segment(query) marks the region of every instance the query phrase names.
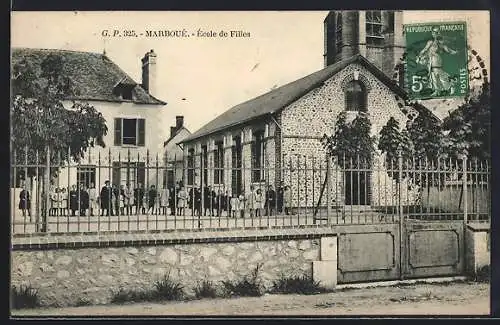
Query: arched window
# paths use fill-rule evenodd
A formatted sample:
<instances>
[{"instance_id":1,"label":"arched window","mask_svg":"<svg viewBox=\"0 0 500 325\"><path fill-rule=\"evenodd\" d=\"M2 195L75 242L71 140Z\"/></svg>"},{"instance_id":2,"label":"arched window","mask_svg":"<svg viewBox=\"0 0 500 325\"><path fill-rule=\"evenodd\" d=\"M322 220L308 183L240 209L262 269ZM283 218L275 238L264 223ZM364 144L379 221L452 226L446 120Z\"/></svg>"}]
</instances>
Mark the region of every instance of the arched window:
<instances>
[{"instance_id":1,"label":"arched window","mask_svg":"<svg viewBox=\"0 0 500 325\"><path fill-rule=\"evenodd\" d=\"M367 109L367 94L365 86L361 82L357 80L353 80L347 84L345 91L345 111L361 111L365 112Z\"/></svg>"}]
</instances>

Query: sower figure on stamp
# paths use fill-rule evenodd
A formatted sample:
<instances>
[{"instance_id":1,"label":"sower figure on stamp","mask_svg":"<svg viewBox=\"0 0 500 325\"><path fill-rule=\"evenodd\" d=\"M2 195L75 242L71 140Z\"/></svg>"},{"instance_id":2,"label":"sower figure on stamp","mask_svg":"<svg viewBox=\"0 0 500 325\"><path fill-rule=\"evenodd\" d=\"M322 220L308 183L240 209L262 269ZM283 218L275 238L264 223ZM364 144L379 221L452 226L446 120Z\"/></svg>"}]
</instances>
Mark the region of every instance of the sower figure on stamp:
<instances>
[{"instance_id":1,"label":"sower figure on stamp","mask_svg":"<svg viewBox=\"0 0 500 325\"><path fill-rule=\"evenodd\" d=\"M429 86L432 88L433 92L430 96L439 96L444 92L453 93L453 84L449 74L443 69L443 61L441 53L444 52L454 55L457 51L448 47L441 38L439 27L436 26L432 28L432 40L427 41L426 46L421 50L416 59L416 62L422 65L426 65L428 70Z\"/></svg>"}]
</instances>

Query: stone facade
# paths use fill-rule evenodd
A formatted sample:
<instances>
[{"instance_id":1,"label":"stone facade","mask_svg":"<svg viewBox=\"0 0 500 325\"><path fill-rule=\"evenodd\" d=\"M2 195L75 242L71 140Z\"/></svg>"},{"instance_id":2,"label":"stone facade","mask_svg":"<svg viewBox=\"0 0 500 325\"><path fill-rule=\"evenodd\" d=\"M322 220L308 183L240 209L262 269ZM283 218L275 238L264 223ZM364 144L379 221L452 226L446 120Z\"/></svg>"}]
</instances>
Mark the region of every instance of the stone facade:
<instances>
[{"instance_id":1,"label":"stone facade","mask_svg":"<svg viewBox=\"0 0 500 325\"><path fill-rule=\"evenodd\" d=\"M387 86L362 65L354 62L337 73L317 87L285 107L273 118L269 117L248 123L241 129L227 129L187 144L188 148L196 148L205 143L208 147L208 183L216 188L231 189L231 153L230 140L236 135L242 136L242 182L244 191L248 193L251 183L256 187L278 186L282 184L291 186L292 200L292 207L310 208L317 205L325 207L327 200L326 195L320 196L326 176L326 152L321 142L322 136L333 134L337 117L345 109L344 86L352 80L360 80L365 86L368 92L367 99L367 110L372 124L371 135L376 137L391 116L398 120L402 128L410 118L414 118L417 113L412 107L404 106L401 99ZM372 206L397 205L399 190L396 181L390 178L382 155L376 153L371 172L364 177L370 181L366 188L366 192ZM264 159L263 182L254 182L252 171L251 150L253 135L257 131L264 131L265 154ZM213 147L214 139L223 139L225 144L225 184L213 185ZM331 182L329 194L332 205L343 205L345 201L344 185L346 181L344 173L339 170L339 166L331 164ZM418 196L418 189L410 188L403 179L402 201L407 204L413 203ZM348 112L348 119L353 120L358 112Z\"/></svg>"},{"instance_id":2,"label":"stone facade","mask_svg":"<svg viewBox=\"0 0 500 325\"><path fill-rule=\"evenodd\" d=\"M319 140L324 136L333 134L338 114L344 110L345 101L343 92L339 91L345 83L354 79L355 70L358 74L358 79L362 80L368 90L368 101L367 105L369 117L372 124L371 135L377 137L382 127L386 124L390 117L397 119L402 127L408 120L407 114L402 111L413 111L409 114L415 114L412 108L408 107L399 108L401 102L389 88L362 66L358 64L352 64L341 71L326 81L320 86L294 102L283 110L281 115L283 139L282 150L285 164L302 164L301 172L304 177L299 177L296 170L285 168L283 180L287 184L287 179L291 180L290 186L300 181L304 187L293 191L292 204L310 207L312 202L316 204L317 200L313 201L310 195L306 197L304 192L313 193L320 193L323 182L320 178L320 173L313 173L311 169L306 173L303 168L321 163L325 166L326 151ZM388 177L386 168L383 164L383 156L377 153L373 165L374 170L370 177L372 205L395 205L396 182ZM332 165L332 190L334 202L343 204L344 198L342 186L345 182L338 166ZM407 190L409 186L404 186L403 201L411 203L417 195L417 189ZM348 119L355 119L355 112L348 112Z\"/></svg>"},{"instance_id":3,"label":"stone facade","mask_svg":"<svg viewBox=\"0 0 500 325\"><path fill-rule=\"evenodd\" d=\"M73 249L54 249L39 251L12 251L11 281L13 285L29 284L40 291L42 305L73 305L82 299L99 304L108 303L113 290L117 291L120 287L144 289L153 286L154 281L167 274L182 284L187 294L193 294L193 289L199 280L209 279L218 285L220 280L239 279L248 274L261 263L261 279L266 289L271 286L273 280L278 278L280 274L293 275L312 274L312 262L320 259L320 238L287 240L184 244L172 245L89 248Z\"/></svg>"}]
</instances>

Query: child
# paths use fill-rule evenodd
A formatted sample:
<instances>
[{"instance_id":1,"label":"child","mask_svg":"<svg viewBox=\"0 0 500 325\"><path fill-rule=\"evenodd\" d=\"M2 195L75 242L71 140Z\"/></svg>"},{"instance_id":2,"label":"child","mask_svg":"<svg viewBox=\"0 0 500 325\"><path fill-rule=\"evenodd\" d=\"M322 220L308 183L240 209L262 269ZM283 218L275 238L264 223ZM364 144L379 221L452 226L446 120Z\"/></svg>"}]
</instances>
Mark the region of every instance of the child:
<instances>
[{"instance_id":1,"label":"child","mask_svg":"<svg viewBox=\"0 0 500 325\"><path fill-rule=\"evenodd\" d=\"M261 209L265 208L264 207L264 202L261 189L259 189L261 188L257 189L255 193L254 202L255 216L261 217Z\"/></svg>"},{"instance_id":2,"label":"child","mask_svg":"<svg viewBox=\"0 0 500 325\"><path fill-rule=\"evenodd\" d=\"M68 195L65 187L60 190L58 198L59 204L58 203L60 213L58 214L61 216L65 216L68 208Z\"/></svg>"},{"instance_id":3,"label":"child","mask_svg":"<svg viewBox=\"0 0 500 325\"><path fill-rule=\"evenodd\" d=\"M124 185L121 185L120 187L119 198L119 202L120 214L122 215L126 214L124 213L125 203L125 189Z\"/></svg>"},{"instance_id":4,"label":"child","mask_svg":"<svg viewBox=\"0 0 500 325\"><path fill-rule=\"evenodd\" d=\"M169 203L169 189L166 187L165 186L161 192L160 202L161 210L162 210L161 213L162 215L166 215L167 213L167 207Z\"/></svg>"},{"instance_id":5,"label":"child","mask_svg":"<svg viewBox=\"0 0 500 325\"><path fill-rule=\"evenodd\" d=\"M187 206L187 201L188 197L187 193L183 187L182 186L180 190L178 193L178 203L177 205L178 215L184 215L184 211L186 204Z\"/></svg>"},{"instance_id":6,"label":"child","mask_svg":"<svg viewBox=\"0 0 500 325\"><path fill-rule=\"evenodd\" d=\"M231 198L230 201L230 205L231 213L233 218L236 218L237 212L239 210L239 206L240 204L238 196L234 193Z\"/></svg>"},{"instance_id":7,"label":"child","mask_svg":"<svg viewBox=\"0 0 500 325\"><path fill-rule=\"evenodd\" d=\"M239 204L238 208L240 212L240 217L243 218L244 218L245 212L245 195L243 191L239 196L238 198L239 200Z\"/></svg>"}]
</instances>

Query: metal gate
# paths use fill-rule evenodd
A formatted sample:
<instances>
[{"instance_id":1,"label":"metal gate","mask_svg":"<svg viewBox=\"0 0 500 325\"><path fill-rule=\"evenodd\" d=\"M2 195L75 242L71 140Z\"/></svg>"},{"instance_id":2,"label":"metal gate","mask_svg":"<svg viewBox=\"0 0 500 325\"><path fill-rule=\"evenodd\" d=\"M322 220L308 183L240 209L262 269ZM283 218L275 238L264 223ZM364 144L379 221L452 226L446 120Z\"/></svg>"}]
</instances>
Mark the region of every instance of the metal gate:
<instances>
[{"instance_id":1,"label":"metal gate","mask_svg":"<svg viewBox=\"0 0 500 325\"><path fill-rule=\"evenodd\" d=\"M461 275L464 271L465 250L464 239L464 226L463 221L437 221L433 222L404 220L402 247L401 251L402 267L402 278L410 278Z\"/></svg>"},{"instance_id":2,"label":"metal gate","mask_svg":"<svg viewBox=\"0 0 500 325\"><path fill-rule=\"evenodd\" d=\"M395 223L336 226L338 234L338 256L337 277L339 283L345 283L392 280L427 277L462 275L464 271L465 260L464 247L464 230L463 221L416 221L403 219L403 223Z\"/></svg>"}]
</instances>

